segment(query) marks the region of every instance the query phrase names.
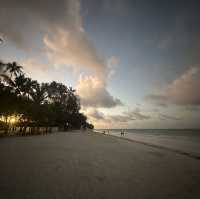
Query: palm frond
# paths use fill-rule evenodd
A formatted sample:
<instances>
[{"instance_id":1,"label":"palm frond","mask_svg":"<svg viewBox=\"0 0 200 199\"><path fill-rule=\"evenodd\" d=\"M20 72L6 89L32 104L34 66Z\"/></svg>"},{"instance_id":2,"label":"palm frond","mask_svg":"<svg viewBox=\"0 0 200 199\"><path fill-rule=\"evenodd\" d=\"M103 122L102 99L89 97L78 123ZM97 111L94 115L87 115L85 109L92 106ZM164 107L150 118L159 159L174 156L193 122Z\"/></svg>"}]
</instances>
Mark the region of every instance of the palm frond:
<instances>
[{"instance_id":1,"label":"palm frond","mask_svg":"<svg viewBox=\"0 0 200 199\"><path fill-rule=\"evenodd\" d=\"M0 77L2 77L4 82L8 84L9 86L14 87L15 87L15 84L9 76L5 74L0 74Z\"/></svg>"}]
</instances>

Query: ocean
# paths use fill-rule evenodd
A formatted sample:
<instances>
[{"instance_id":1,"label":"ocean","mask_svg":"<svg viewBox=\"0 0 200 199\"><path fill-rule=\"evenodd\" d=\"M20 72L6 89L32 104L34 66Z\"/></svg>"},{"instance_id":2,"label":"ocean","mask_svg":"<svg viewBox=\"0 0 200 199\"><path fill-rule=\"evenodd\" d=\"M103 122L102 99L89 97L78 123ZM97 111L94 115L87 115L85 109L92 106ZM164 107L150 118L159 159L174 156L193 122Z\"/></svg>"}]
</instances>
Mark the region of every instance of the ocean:
<instances>
[{"instance_id":1,"label":"ocean","mask_svg":"<svg viewBox=\"0 0 200 199\"><path fill-rule=\"evenodd\" d=\"M123 137L121 134L122 129L101 129L96 131L102 133L105 131L106 134L109 134L114 136L121 137L139 142L146 144L163 148L167 149L191 156L200 158L200 129L190 129L185 130L173 129L123 129L125 133Z\"/></svg>"}]
</instances>

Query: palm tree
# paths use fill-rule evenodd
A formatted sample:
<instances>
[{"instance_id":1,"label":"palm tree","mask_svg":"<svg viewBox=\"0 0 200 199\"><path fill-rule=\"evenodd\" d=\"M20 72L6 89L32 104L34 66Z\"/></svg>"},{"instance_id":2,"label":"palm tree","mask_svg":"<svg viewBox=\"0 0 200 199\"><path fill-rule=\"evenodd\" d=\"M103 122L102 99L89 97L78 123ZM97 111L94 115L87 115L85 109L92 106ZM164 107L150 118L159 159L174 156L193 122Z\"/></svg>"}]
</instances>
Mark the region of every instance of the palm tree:
<instances>
[{"instance_id":1,"label":"palm tree","mask_svg":"<svg viewBox=\"0 0 200 199\"><path fill-rule=\"evenodd\" d=\"M26 82L27 81L25 76L23 75L25 74L21 74L15 78L15 81L14 79L16 93L20 95L23 95L24 91L24 89Z\"/></svg>"},{"instance_id":2,"label":"palm tree","mask_svg":"<svg viewBox=\"0 0 200 199\"><path fill-rule=\"evenodd\" d=\"M10 73L10 77L12 80L13 73L16 78L19 74L20 75L23 74L22 70L22 66L20 66L15 62L11 62L13 63L8 63L7 62L6 67L4 72L9 72Z\"/></svg>"},{"instance_id":3,"label":"palm tree","mask_svg":"<svg viewBox=\"0 0 200 199\"><path fill-rule=\"evenodd\" d=\"M37 83L37 81L35 81L30 78L28 78L24 77L24 74L23 76L24 78L23 82L21 86L22 95L25 96L27 96L29 100L30 96L30 95L33 91L33 90Z\"/></svg>"},{"instance_id":4,"label":"palm tree","mask_svg":"<svg viewBox=\"0 0 200 199\"><path fill-rule=\"evenodd\" d=\"M5 66L6 64L2 61L0 59L0 80L2 80L2 77L4 79L3 75L4 77L5 74L4 69L5 71Z\"/></svg>"},{"instance_id":5,"label":"palm tree","mask_svg":"<svg viewBox=\"0 0 200 199\"><path fill-rule=\"evenodd\" d=\"M76 90L71 87L69 87L68 91L72 93L74 93Z\"/></svg>"},{"instance_id":6,"label":"palm tree","mask_svg":"<svg viewBox=\"0 0 200 199\"><path fill-rule=\"evenodd\" d=\"M32 88L30 92L30 95L32 99L35 103L39 105L43 103L44 103L45 100L48 96L47 91L46 84L41 84L40 86L40 84L36 82L32 82L33 84Z\"/></svg>"},{"instance_id":7,"label":"palm tree","mask_svg":"<svg viewBox=\"0 0 200 199\"><path fill-rule=\"evenodd\" d=\"M21 74L18 76L16 76L14 80L6 74L2 74L0 75L3 79L5 83L6 81L6 84L14 90L17 95L21 95L25 96L26 92L25 94L26 90L25 91L26 87L27 78L23 75L25 74Z\"/></svg>"}]
</instances>

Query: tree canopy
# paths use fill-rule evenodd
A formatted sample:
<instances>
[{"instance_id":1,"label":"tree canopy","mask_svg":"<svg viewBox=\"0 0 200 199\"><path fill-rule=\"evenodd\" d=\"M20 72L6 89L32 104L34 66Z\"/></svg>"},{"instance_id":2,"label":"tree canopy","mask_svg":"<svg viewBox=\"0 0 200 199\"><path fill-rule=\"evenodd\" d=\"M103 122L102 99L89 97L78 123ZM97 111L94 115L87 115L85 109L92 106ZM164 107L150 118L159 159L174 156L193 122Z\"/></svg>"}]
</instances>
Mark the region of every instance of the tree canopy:
<instances>
[{"instance_id":1,"label":"tree canopy","mask_svg":"<svg viewBox=\"0 0 200 199\"><path fill-rule=\"evenodd\" d=\"M0 125L6 128L8 127L8 121L10 117L14 116L18 119L16 125L25 127L28 126L41 127L39 126L47 127L51 127L56 126L62 129L68 129L93 128L93 125L87 122L87 118L84 114L80 112L80 100L75 91L72 87L67 87L66 85L54 81L50 83L41 83L26 76L23 70L23 67L18 65L16 62L9 63L5 63L2 61L0 61L0 118L1 120Z\"/></svg>"}]
</instances>

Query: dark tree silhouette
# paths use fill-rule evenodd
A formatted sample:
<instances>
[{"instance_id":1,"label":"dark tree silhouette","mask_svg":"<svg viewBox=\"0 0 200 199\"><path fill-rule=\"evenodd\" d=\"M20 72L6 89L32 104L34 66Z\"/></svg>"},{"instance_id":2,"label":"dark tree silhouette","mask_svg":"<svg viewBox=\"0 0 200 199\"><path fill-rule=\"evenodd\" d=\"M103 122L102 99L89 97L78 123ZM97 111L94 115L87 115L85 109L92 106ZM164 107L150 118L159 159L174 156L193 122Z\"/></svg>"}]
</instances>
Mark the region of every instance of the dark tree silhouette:
<instances>
[{"instance_id":1,"label":"dark tree silhouette","mask_svg":"<svg viewBox=\"0 0 200 199\"><path fill-rule=\"evenodd\" d=\"M93 125L89 124L87 121L87 117L80 112L80 100L75 91L72 87L68 87L62 83L58 83L54 81L50 83L40 83L25 76L22 66L18 66L16 62L10 63L5 63L1 61L0 62L0 117L1 121L0 128L4 128L5 132L8 132L9 124L9 117L13 115L17 115L19 119L17 125L21 127L22 131L25 131L27 127L32 127L37 132L40 127L45 127L47 133L51 127L56 126L63 130L72 129L88 128L92 129Z\"/></svg>"},{"instance_id":2,"label":"dark tree silhouette","mask_svg":"<svg viewBox=\"0 0 200 199\"><path fill-rule=\"evenodd\" d=\"M20 66L15 62L11 62L13 63L7 63L6 65L5 72L9 72L11 79L14 73L15 77L20 74L22 74L22 66Z\"/></svg>"}]
</instances>

